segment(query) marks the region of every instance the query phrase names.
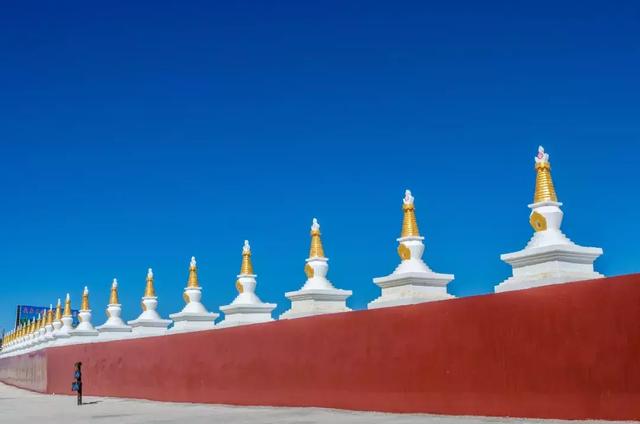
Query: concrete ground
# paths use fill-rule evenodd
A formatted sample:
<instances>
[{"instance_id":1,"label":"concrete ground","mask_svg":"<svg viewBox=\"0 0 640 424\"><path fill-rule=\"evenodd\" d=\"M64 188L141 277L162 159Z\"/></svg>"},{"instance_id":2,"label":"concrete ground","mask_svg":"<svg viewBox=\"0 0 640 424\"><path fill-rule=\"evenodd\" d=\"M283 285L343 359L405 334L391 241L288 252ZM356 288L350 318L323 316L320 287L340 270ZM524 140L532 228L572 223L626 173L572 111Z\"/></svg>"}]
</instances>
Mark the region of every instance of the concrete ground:
<instances>
[{"instance_id":1,"label":"concrete ground","mask_svg":"<svg viewBox=\"0 0 640 424\"><path fill-rule=\"evenodd\" d=\"M86 405L79 407L75 405L75 398L70 396L38 394L8 386L0 383L0 423L32 423L55 422L67 424L85 423L94 420L98 422L123 424L138 423L179 423L198 424L202 423L247 424L312 424L319 423L342 424L371 424L382 423L405 424L468 424L501 423L542 423L546 424L565 423L573 423L577 421L494 418L484 417L459 417L416 414L392 414L311 408L240 407L200 404L168 403L129 399L96 397L85 397ZM612 421L582 421L590 423L615 423Z\"/></svg>"}]
</instances>

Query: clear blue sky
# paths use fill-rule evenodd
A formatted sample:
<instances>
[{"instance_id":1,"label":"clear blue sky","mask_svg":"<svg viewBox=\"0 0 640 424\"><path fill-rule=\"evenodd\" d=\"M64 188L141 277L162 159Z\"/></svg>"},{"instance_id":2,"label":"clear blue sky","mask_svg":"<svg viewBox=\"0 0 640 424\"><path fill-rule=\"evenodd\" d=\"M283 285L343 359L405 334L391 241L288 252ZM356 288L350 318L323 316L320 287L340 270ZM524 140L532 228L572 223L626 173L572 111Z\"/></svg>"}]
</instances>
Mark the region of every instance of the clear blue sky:
<instances>
[{"instance_id":1,"label":"clear blue sky","mask_svg":"<svg viewBox=\"0 0 640 424\"><path fill-rule=\"evenodd\" d=\"M103 322L111 278L118 277L124 318L137 317L147 267L153 267L162 315L180 310L191 254L198 258L204 302L212 311L233 299L243 239L251 241L260 297L278 304L278 315L289 305L283 293L302 286L312 217L318 217L331 267L328 275L337 287L354 290L350 305L361 309L379 293L371 278L389 274L398 263L395 239L400 232L403 189L412 188L426 245L425 260L436 271L456 274L449 291L460 296L488 293L511 272L498 255L523 248L532 233L527 219L534 186L533 158L540 143L550 152L557 193L565 205L564 232L579 244L604 247L605 253L595 264L607 276L640 271L638 161L640 154L640 10L637 2L475 2L386 2L189 2L124 2L97 5L91 2L4 2L0 16L0 246L0 328L12 325L16 304L49 304L69 291L77 308L83 285L90 286L95 325Z\"/></svg>"}]
</instances>

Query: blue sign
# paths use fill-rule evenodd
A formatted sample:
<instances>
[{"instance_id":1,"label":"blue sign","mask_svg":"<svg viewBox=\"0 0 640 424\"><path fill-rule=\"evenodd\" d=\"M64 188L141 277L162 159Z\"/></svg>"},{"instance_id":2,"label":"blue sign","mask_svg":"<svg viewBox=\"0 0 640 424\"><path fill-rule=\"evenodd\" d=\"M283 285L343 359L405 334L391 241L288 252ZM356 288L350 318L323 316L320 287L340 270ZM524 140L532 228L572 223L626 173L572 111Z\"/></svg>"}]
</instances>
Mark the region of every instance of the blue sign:
<instances>
[{"instance_id":1,"label":"blue sign","mask_svg":"<svg viewBox=\"0 0 640 424\"><path fill-rule=\"evenodd\" d=\"M38 315L42 315L48 312L49 308L40 306L18 305L17 307L16 326L22 324L28 324L33 318L37 319ZM73 327L77 326L79 322L78 319L78 310L72 310L73 323Z\"/></svg>"}]
</instances>

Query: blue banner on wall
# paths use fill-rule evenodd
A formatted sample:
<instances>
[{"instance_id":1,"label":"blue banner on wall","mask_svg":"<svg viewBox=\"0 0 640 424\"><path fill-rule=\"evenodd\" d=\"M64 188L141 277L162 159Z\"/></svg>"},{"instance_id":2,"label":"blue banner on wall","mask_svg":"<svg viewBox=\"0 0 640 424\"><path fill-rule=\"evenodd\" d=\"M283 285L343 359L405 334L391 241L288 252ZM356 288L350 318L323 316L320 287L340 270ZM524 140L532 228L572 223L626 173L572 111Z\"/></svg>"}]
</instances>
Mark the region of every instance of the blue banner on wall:
<instances>
[{"instance_id":1,"label":"blue banner on wall","mask_svg":"<svg viewBox=\"0 0 640 424\"><path fill-rule=\"evenodd\" d=\"M38 306L22 305L18 305L17 308L16 322L16 326L20 324L25 324L29 322L34 318L38 319L38 315L46 313L50 309L47 307ZM73 324L74 327L78 325L78 310L72 310Z\"/></svg>"}]
</instances>

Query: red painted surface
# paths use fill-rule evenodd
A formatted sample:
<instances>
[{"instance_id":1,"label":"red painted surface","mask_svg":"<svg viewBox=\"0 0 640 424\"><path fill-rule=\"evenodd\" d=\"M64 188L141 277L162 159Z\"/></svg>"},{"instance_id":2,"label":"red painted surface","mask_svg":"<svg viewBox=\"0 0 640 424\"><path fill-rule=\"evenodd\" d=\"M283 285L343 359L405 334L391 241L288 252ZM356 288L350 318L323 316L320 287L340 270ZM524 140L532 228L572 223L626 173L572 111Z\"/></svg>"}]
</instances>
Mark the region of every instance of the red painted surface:
<instances>
[{"instance_id":1,"label":"red painted surface","mask_svg":"<svg viewBox=\"0 0 640 424\"><path fill-rule=\"evenodd\" d=\"M454 414L569 418L640 419L640 274L520 291L369 311L361 311L202 332L151 338L53 348L46 351L47 372L41 374L48 392L69 393L74 361L82 361L85 394L132 397L160 400L260 405L318 406L349 409ZM2 360L0 370L15 366Z\"/></svg>"}]
</instances>

